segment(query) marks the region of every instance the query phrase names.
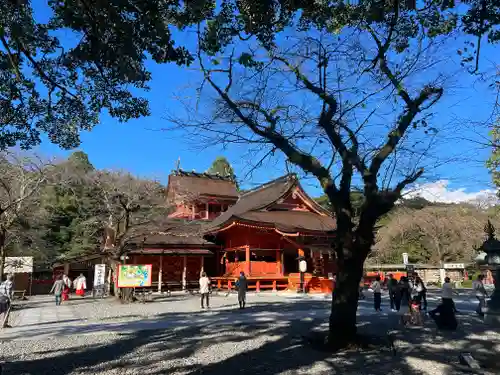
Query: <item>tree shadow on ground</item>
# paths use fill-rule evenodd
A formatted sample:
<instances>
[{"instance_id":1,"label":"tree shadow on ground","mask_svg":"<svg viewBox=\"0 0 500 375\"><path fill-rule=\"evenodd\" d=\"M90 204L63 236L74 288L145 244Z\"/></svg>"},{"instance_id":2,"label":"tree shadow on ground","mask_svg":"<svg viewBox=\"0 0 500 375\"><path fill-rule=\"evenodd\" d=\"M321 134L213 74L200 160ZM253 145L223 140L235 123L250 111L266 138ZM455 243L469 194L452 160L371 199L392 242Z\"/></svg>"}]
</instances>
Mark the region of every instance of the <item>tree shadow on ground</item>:
<instances>
[{"instance_id":1,"label":"tree shadow on ground","mask_svg":"<svg viewBox=\"0 0 500 375\"><path fill-rule=\"evenodd\" d=\"M446 375L459 374L466 370L458 365L458 354L462 351L478 353L498 352L498 337L485 337L488 328L472 315L462 315L459 331L449 333L437 332L430 321L422 328L397 330L396 315L375 315L360 317L359 322L360 330L366 333L383 334L391 330L397 349L396 355L390 350L377 350L361 352L349 351L334 354L313 349L303 337L314 331L321 332L326 329L325 318L313 316L315 311L325 306L325 301L298 301L291 303L257 303L246 311L222 311L186 313L167 313L156 316L150 323L154 325L169 321L178 323L167 328L138 330L121 333L128 325L117 326L114 335L104 344L98 335L86 335L89 339L87 345L79 346L65 337L69 334L82 335L82 331L67 331L54 339L60 347L56 350L36 350L24 358L6 357L3 375L36 374L51 374L56 375L104 373L109 374L218 374L261 374L266 375L289 374L428 374L427 365L433 368L434 373ZM279 320L259 321L258 314L269 312L282 313ZM292 314L310 308L311 314L297 318ZM200 323L199 317L207 317L206 321Z\"/></svg>"},{"instance_id":2,"label":"tree shadow on ground","mask_svg":"<svg viewBox=\"0 0 500 375\"><path fill-rule=\"evenodd\" d=\"M424 327L402 330L398 329L396 315L372 315L359 317L359 327L361 332L382 335L390 331L397 349L396 356L390 349L359 352L347 351L334 354L313 349L304 337L313 332L324 332L326 328L325 314L318 316L317 312L329 305L323 301L302 300L292 303L255 303L247 310L224 310L204 312L160 314L142 323L147 329L139 329L141 322L136 322L129 333L130 323L117 323L105 343L101 340L103 325L91 327L67 327L48 340L54 340L59 349L37 350L22 358L6 357L3 375L38 374L66 375L73 374L143 374L253 374L273 375L282 374L406 374L411 375L432 373L426 367L432 367L433 374L453 375L464 373L465 369L458 365L458 355L463 351L478 353L498 352L498 336L487 337L487 327L475 317L471 315L460 316L460 328L455 332L449 333L437 332L430 320ZM67 336L85 336L87 344L82 346ZM10 345L29 345L28 341L16 341ZM293 315L305 310L311 312L299 317ZM270 313L269 320L260 320ZM166 322L172 325L161 326Z\"/></svg>"}]
</instances>

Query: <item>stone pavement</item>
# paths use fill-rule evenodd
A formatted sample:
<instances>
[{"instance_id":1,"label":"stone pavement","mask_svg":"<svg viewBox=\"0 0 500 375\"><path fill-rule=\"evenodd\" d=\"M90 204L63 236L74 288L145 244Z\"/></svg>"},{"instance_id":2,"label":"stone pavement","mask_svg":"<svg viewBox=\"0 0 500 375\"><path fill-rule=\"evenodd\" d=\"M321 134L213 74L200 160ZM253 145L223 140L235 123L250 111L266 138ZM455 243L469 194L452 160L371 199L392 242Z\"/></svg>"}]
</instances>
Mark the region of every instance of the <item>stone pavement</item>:
<instances>
[{"instance_id":1,"label":"stone pavement","mask_svg":"<svg viewBox=\"0 0 500 375\"><path fill-rule=\"evenodd\" d=\"M60 306L56 306L52 296L38 296L30 298L27 302L23 302L13 311L9 322L12 328L0 331L0 340L30 339L35 340L55 336L77 334L94 334L114 332L127 332L151 329L163 329L183 325L223 324L229 322L268 322L282 320L318 319L327 321L330 305L329 299L316 295L301 295L285 293L248 293L248 309L242 312L237 310L236 295L213 295L211 299L211 309L206 311L199 310L199 297L183 294L177 294L167 298L159 298L153 302L128 304L121 304L112 299L93 299L89 297L82 299L74 297ZM363 316L379 315L392 322L397 322L397 316L387 309L388 302L385 295L382 303L385 310L381 313L376 313L372 307L372 301L369 295L367 299L360 301L358 315ZM474 311L475 304L470 303L468 293L456 299L458 309L465 313ZM429 297L429 309L439 302L439 294L431 293Z\"/></svg>"},{"instance_id":2,"label":"stone pavement","mask_svg":"<svg viewBox=\"0 0 500 375\"><path fill-rule=\"evenodd\" d=\"M315 358L323 355L310 350L301 338L313 330L324 331L327 327L330 300L318 297L262 293L249 295L249 308L243 311L236 308L236 296L213 296L210 310L200 310L198 297L179 294L150 303L123 305L112 300L74 299L58 308L51 297L36 297L22 304L23 309L15 311L12 322L14 327L0 332L0 360L8 363L5 373L9 375L50 373L56 375L99 373L113 374L136 373L133 368L141 368L141 373L149 373L153 365L150 359L154 357L159 371L153 373L191 374L250 373L255 366L249 363L242 369L246 357L258 359L263 374L349 374L370 373L399 375L404 374L455 375L463 373L458 363L458 355L465 350L475 353L500 353L500 341L498 332L492 332L471 312L475 307L467 293L457 299L457 304L462 312L458 317L461 326L457 332L447 334L437 331L432 321L427 320L425 327L402 330L397 325L398 316L390 312L374 313L371 298L360 302L358 323L362 330L377 331L379 335L391 331L399 356L393 358L391 354L345 354L325 357L323 362L315 362ZM430 294L430 307L439 300L438 294ZM182 361L188 370L171 370ZM299 360L304 368L299 370L293 364ZM197 372L192 365L202 366L203 372ZM387 307L387 301L384 297L383 307ZM111 369L106 373L101 366ZM282 357L282 361L276 361L276 356ZM58 373L52 366L59 366ZM332 366L339 366L333 373ZM98 367L90 367L89 361ZM177 351L184 353L182 359ZM78 366L82 371L73 370Z\"/></svg>"}]
</instances>

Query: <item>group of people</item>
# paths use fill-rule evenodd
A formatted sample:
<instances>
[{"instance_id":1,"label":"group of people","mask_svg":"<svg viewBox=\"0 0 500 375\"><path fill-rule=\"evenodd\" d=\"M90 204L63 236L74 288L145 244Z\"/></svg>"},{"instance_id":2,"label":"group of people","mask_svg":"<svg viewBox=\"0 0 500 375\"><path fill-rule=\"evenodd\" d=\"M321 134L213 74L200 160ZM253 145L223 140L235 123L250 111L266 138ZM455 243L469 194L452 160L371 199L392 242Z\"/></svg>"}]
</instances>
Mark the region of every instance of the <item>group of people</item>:
<instances>
[{"instance_id":1,"label":"group of people","mask_svg":"<svg viewBox=\"0 0 500 375\"><path fill-rule=\"evenodd\" d=\"M61 305L62 301L68 301L71 288L72 286L75 290L75 294L81 297L84 297L86 288L86 277L82 274L75 279L72 283L70 279L66 274L58 275L50 291L50 294L54 293L56 306Z\"/></svg>"},{"instance_id":2,"label":"group of people","mask_svg":"<svg viewBox=\"0 0 500 375\"><path fill-rule=\"evenodd\" d=\"M199 280L201 300L201 308L204 309L206 304L206 308L210 308L209 303L209 298L210 292L211 282L206 273L207 272L202 272ZM248 287L248 281L244 273L245 272L240 272L240 275L235 285L238 291L238 301L240 309L244 309L246 304L246 294Z\"/></svg>"},{"instance_id":3,"label":"group of people","mask_svg":"<svg viewBox=\"0 0 500 375\"><path fill-rule=\"evenodd\" d=\"M420 277L416 276L414 283L411 283L407 276L403 276L399 281L394 278L392 274L389 274L387 284L390 302L390 307L393 312L405 312L412 304L418 304L420 309L426 311L427 309L427 289L423 281ZM371 288L374 293L374 307L376 311L381 311L381 300L382 284L380 276L377 276L371 285Z\"/></svg>"},{"instance_id":4,"label":"group of people","mask_svg":"<svg viewBox=\"0 0 500 375\"><path fill-rule=\"evenodd\" d=\"M409 278L404 276L398 281L392 275L388 275L387 287L389 294L391 311L400 313L402 324L406 325L413 321L421 325L422 319L422 312L427 313L427 287L421 278L417 275L412 283ZM440 329L448 329L455 330L458 324L455 315L457 311L453 298L456 293L453 288L450 278L446 277L443 284L441 293L441 302L438 307L428 312L429 316L434 320ZM486 300L488 296L483 283L484 275L479 275L477 279L473 283L473 288L475 295L479 302L476 311L480 316L484 316L483 310L486 305ZM381 312L381 301L382 283L379 275L371 285L374 295L374 309Z\"/></svg>"}]
</instances>

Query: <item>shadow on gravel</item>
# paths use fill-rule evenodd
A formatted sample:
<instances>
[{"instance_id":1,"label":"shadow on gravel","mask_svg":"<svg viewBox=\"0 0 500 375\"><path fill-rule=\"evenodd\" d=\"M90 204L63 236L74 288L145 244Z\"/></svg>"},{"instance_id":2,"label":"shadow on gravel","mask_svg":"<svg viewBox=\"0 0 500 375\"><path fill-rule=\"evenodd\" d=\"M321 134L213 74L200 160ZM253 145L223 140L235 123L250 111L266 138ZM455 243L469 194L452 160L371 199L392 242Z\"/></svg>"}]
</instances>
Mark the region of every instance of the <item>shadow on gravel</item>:
<instances>
[{"instance_id":1,"label":"shadow on gravel","mask_svg":"<svg viewBox=\"0 0 500 375\"><path fill-rule=\"evenodd\" d=\"M169 328L143 330L116 335L111 343L93 345L66 347L59 351L35 352L27 359L15 358L6 358L2 375L39 374L65 375L72 374L124 373L131 374L208 374L219 375L246 374L250 375L305 374L353 374L380 375L401 374L410 375L431 374L454 375L466 372L458 363L458 354L463 351L475 353L492 353L498 350L498 338L486 337L487 327L472 315L459 316L460 329L448 334L437 332L430 320L424 327L397 331L396 323L397 317L393 315L372 315L359 317L359 327L362 332L382 335L390 332L397 350L396 355L390 350L378 350L361 352L349 351L334 354L316 351L303 338L313 332L323 332L326 328L324 315L320 319L314 315L316 311L325 307L325 301L299 300L292 303L257 303L246 310L199 312L187 314L168 313L156 316L150 324L159 324L166 321L177 321L176 325ZM270 312L281 313L281 318L273 321L258 321L258 314ZM293 318L294 311L308 310L312 313L304 319ZM205 317L211 317L204 323L199 323ZM488 369L492 373L500 373L494 369ZM245 322L245 317L256 318ZM121 332L119 325L115 332ZM485 368L481 373L488 374Z\"/></svg>"}]
</instances>

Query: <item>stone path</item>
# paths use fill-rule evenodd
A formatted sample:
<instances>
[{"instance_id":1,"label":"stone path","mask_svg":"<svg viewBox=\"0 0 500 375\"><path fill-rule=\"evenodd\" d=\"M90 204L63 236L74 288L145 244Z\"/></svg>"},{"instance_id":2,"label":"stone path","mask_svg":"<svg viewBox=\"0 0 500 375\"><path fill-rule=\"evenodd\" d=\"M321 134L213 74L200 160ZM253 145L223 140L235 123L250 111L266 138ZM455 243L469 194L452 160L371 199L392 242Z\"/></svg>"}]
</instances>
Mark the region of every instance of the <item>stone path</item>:
<instances>
[{"instance_id":1,"label":"stone path","mask_svg":"<svg viewBox=\"0 0 500 375\"><path fill-rule=\"evenodd\" d=\"M373 311L371 298L360 302L358 322L361 329L383 334L391 330L397 350L396 357L389 353L347 353L331 355L314 351L301 338L313 331L324 331L327 327L330 301L320 297L260 293L249 295L249 309L242 311L236 308L236 296L214 296L211 301L212 310L200 311L198 296L177 295L151 303L123 305L110 300L75 299L57 308L50 297L35 297L23 305L24 309L15 311L12 320L13 328L0 331L0 363L5 360L4 375L41 374L61 375L100 374L112 375L135 374L263 374L274 375L321 374L428 375L453 375L466 374L458 362L459 352L468 351L475 353L500 353L500 335L482 324L472 312L475 306L466 292L456 300L459 310L460 330L451 334L438 332L431 321L427 321L425 327L403 330L397 329L397 315L390 312L377 313ZM431 308L439 299L439 295L431 293L429 300ZM483 374L500 373L484 369ZM388 307L386 298L382 304Z\"/></svg>"}]
</instances>

